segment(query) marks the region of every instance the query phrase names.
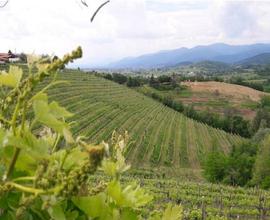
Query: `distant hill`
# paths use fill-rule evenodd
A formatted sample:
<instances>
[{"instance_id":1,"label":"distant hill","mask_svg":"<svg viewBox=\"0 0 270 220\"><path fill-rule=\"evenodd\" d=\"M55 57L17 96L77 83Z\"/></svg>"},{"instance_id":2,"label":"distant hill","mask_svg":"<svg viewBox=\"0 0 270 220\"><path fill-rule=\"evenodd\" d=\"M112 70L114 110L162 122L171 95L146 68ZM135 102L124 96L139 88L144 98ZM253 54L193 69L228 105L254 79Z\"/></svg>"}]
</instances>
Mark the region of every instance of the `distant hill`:
<instances>
[{"instance_id":1,"label":"distant hill","mask_svg":"<svg viewBox=\"0 0 270 220\"><path fill-rule=\"evenodd\" d=\"M203 46L197 46L189 49L184 47L178 49L172 50L161 51L156 53L148 54L137 57L130 58L126 58L119 61L111 64L106 67L111 68L131 68L135 69L144 68L144 69L151 68L158 68L174 66L180 63L200 62L205 60L212 61L216 61L225 63L230 64L236 63L242 60L250 58L263 53L270 53L270 44L263 44L241 45L229 45L220 43Z\"/></svg>"},{"instance_id":2,"label":"distant hill","mask_svg":"<svg viewBox=\"0 0 270 220\"><path fill-rule=\"evenodd\" d=\"M270 63L270 53L264 53L257 55L240 61L235 65L241 65L239 66L245 67L261 65L266 66L264 65L269 65Z\"/></svg>"},{"instance_id":3,"label":"distant hill","mask_svg":"<svg viewBox=\"0 0 270 220\"><path fill-rule=\"evenodd\" d=\"M231 70L232 66L229 64L217 61L202 61L191 65L191 67L195 67L201 69L201 70L214 71L218 71L218 72L222 71L226 71Z\"/></svg>"}]
</instances>

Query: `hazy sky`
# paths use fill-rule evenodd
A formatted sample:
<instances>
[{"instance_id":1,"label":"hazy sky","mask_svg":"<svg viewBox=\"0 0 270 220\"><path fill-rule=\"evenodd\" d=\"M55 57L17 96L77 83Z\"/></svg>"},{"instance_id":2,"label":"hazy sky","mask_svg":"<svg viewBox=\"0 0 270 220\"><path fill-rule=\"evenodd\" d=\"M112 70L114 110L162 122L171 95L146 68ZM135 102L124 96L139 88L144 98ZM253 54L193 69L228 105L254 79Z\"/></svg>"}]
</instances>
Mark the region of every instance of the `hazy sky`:
<instances>
[{"instance_id":1,"label":"hazy sky","mask_svg":"<svg viewBox=\"0 0 270 220\"><path fill-rule=\"evenodd\" d=\"M90 23L90 18L93 11L104 0L84 0L88 3L89 8L84 7L80 4L80 0L11 0L5 8L0 9L0 52L4 52L9 49L18 51L55 54L60 55L71 50L79 44L84 48L84 58L77 64L90 65L101 63L107 63L128 56L135 56L161 50L195 46L201 44L208 44L222 42L233 44L270 43L270 0L238 1L216 0L207 1L195 0L112 0L97 16L94 23ZM0 4L5 1L0 0Z\"/></svg>"}]
</instances>

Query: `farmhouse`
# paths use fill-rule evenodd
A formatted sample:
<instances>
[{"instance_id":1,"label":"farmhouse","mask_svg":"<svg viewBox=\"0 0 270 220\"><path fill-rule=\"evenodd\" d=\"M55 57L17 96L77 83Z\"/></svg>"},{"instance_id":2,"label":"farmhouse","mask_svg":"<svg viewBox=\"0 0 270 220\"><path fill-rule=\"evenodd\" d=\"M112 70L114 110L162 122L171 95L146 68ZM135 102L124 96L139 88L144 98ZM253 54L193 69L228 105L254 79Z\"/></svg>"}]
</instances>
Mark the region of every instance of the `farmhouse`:
<instances>
[{"instance_id":1,"label":"farmhouse","mask_svg":"<svg viewBox=\"0 0 270 220\"><path fill-rule=\"evenodd\" d=\"M20 61L20 56L16 54L13 54L9 49L8 53L0 53L0 63L16 62Z\"/></svg>"}]
</instances>

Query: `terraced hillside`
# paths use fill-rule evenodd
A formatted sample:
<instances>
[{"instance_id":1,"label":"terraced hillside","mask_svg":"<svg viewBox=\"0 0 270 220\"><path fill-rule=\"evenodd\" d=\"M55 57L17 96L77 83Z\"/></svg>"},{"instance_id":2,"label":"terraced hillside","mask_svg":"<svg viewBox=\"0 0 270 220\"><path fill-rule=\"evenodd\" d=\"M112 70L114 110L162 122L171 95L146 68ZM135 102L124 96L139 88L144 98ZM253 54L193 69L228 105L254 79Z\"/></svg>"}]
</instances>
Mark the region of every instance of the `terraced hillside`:
<instances>
[{"instance_id":1,"label":"terraced hillside","mask_svg":"<svg viewBox=\"0 0 270 220\"><path fill-rule=\"evenodd\" d=\"M148 168L152 167L165 168L176 168L174 170L181 170L178 168L183 168L200 169L204 156L215 144L222 152L228 152L233 144L241 141L241 138L193 121L153 100L125 87L90 74L83 73L76 71L67 71L63 74L59 74L59 79L64 80L68 80L70 84L64 84L58 85L50 89L49 93L52 99L59 102L76 115L70 120L76 120L77 124L73 125L73 129L76 134L88 137L89 141L96 142L109 139L114 130L122 131L127 130L130 136L130 143L127 153L127 157L134 167Z\"/></svg>"}]
</instances>

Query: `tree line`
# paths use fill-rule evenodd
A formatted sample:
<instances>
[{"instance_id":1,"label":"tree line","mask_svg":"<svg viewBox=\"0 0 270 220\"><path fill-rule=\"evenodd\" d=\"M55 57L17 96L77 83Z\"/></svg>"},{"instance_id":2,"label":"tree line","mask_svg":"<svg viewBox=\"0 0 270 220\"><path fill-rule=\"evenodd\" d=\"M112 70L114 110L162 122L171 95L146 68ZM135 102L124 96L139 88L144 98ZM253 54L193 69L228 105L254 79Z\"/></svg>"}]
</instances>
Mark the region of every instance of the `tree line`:
<instances>
[{"instance_id":1,"label":"tree line","mask_svg":"<svg viewBox=\"0 0 270 220\"><path fill-rule=\"evenodd\" d=\"M256 116L253 121L252 126L253 136L250 140L233 147L230 153L227 155L217 150L217 146L213 148L211 152L206 156L206 160L204 162L204 174L207 180L214 183L223 183L231 185L246 186L258 186L264 189L270 189L270 147L269 149L270 141L270 115L269 111L270 105L270 96L264 96L261 101L260 108L257 112Z\"/></svg>"},{"instance_id":2,"label":"tree line","mask_svg":"<svg viewBox=\"0 0 270 220\"><path fill-rule=\"evenodd\" d=\"M209 182L216 183L222 183L231 185L236 186L245 186L252 187L257 186L264 189L270 189L270 149L269 147L270 143L269 128L267 131L263 130L258 131L265 137L259 143L254 140L244 142L240 144L233 147L228 156L214 148L209 154L208 154L204 163L204 175Z\"/></svg>"}]
</instances>

